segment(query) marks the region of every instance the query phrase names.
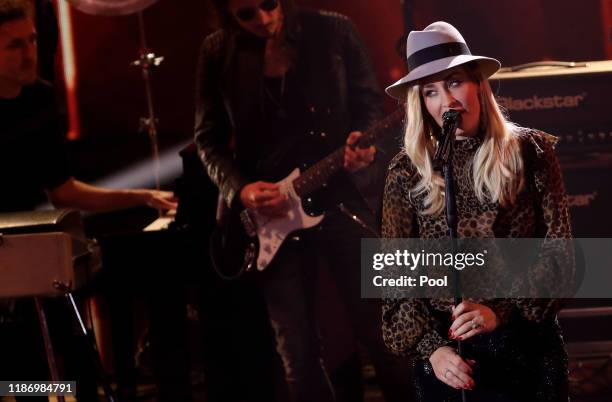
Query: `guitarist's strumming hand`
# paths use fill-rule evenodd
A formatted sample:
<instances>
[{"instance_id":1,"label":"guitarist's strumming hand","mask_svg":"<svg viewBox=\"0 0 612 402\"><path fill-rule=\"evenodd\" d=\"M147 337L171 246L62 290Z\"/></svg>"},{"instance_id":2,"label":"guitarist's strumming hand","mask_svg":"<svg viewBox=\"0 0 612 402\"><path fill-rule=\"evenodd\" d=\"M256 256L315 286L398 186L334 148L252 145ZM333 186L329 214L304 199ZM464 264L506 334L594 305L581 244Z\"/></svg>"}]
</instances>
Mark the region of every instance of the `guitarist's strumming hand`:
<instances>
[{"instance_id":1,"label":"guitarist's strumming hand","mask_svg":"<svg viewBox=\"0 0 612 402\"><path fill-rule=\"evenodd\" d=\"M289 206L288 201L288 195L280 193L278 185L273 183L258 181L247 185L243 187L240 193L240 199L245 208L256 211L261 214L270 217L279 217L284 216L287 211Z\"/></svg>"},{"instance_id":2,"label":"guitarist's strumming hand","mask_svg":"<svg viewBox=\"0 0 612 402\"><path fill-rule=\"evenodd\" d=\"M344 164L345 169L351 172L355 172L369 165L374 160L374 156L376 152L376 148L373 145L367 148L362 148L356 147L351 149L350 145L354 144L363 133L359 131L354 131L349 134L346 142L347 146L345 147Z\"/></svg>"}]
</instances>

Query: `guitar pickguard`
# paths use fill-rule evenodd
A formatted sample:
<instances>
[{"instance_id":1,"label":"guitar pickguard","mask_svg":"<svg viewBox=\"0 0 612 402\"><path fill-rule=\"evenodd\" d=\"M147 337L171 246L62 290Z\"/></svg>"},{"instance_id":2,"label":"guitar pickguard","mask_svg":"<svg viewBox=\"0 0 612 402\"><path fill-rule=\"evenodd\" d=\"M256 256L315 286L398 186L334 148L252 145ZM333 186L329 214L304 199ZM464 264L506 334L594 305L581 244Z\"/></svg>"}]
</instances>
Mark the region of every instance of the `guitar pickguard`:
<instances>
[{"instance_id":1,"label":"guitar pickguard","mask_svg":"<svg viewBox=\"0 0 612 402\"><path fill-rule=\"evenodd\" d=\"M288 198L289 208L284 217L276 218L270 218L253 212L253 218L256 223L257 234L259 242L259 251L257 261L257 269L261 271L265 269L270 263L287 237L293 232L297 230L311 228L319 224L323 219L325 215L313 216L306 214L302 206L301 199L296 193L292 183L300 174L299 169L295 169L284 179L277 183L279 185L281 194L287 194Z\"/></svg>"}]
</instances>

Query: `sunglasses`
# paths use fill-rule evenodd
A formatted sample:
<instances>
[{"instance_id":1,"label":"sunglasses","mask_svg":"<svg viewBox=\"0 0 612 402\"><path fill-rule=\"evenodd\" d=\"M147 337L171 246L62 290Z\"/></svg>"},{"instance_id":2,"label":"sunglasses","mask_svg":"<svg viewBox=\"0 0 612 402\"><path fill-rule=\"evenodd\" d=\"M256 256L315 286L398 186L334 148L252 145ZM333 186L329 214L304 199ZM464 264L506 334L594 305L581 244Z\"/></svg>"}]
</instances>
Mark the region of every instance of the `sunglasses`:
<instances>
[{"instance_id":1,"label":"sunglasses","mask_svg":"<svg viewBox=\"0 0 612 402\"><path fill-rule=\"evenodd\" d=\"M254 7L246 7L238 9L235 13L236 18L244 22L250 21L254 19L257 13L257 9ZM256 7L265 12L269 12L275 10L279 4L278 0L265 0Z\"/></svg>"}]
</instances>

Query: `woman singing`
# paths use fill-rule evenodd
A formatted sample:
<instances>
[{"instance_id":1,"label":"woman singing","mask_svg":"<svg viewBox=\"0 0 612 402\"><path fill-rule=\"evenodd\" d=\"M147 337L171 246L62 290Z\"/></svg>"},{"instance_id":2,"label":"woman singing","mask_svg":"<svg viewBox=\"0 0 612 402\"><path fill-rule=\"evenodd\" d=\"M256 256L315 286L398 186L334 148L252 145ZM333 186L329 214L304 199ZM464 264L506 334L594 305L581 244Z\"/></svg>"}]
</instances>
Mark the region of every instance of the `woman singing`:
<instances>
[{"instance_id":1,"label":"woman singing","mask_svg":"<svg viewBox=\"0 0 612 402\"><path fill-rule=\"evenodd\" d=\"M444 177L433 169L432 161L440 137L443 113L453 108L461 116L452 158L458 219L458 237L463 238L526 238L571 239L571 233L567 202L560 167L554 149L557 138L539 131L520 127L506 120L497 104L487 79L499 69L500 63L495 59L472 55L460 33L449 23L435 22L421 31L412 31L407 40L407 51L409 74L386 90L390 96L406 102L407 118L403 150L391 162L386 183L383 207L383 238L416 237L434 239L448 236L448 227L444 211L445 203ZM411 356L415 363L415 384L418 400L430 402L460 400L458 389L465 389L469 401L568 401L567 358L556 316L560 306L560 299L509 298L503 299L467 299L455 306L452 299L394 298L385 300L383 311L383 336L388 347L396 353ZM459 339L464 346L464 356L459 356L456 346Z\"/></svg>"}]
</instances>

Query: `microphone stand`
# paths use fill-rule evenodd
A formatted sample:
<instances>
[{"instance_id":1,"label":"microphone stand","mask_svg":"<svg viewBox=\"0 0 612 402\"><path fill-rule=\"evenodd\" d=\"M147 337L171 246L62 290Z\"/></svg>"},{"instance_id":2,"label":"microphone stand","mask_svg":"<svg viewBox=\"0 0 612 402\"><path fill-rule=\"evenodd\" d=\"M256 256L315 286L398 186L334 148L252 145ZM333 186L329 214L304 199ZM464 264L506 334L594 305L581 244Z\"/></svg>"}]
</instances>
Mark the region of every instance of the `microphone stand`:
<instances>
[{"instance_id":1,"label":"microphone stand","mask_svg":"<svg viewBox=\"0 0 612 402\"><path fill-rule=\"evenodd\" d=\"M443 132L442 137L439 141L433 162L433 166L435 170L443 172L445 185L445 213L451 241L451 251L454 256L457 251L457 233L458 221L452 161L453 149L455 138L455 132L461 120L461 114L455 110L451 109L443 113ZM455 306L461 303L462 299L461 291L460 274L458 270L454 269L455 288L454 301ZM462 342L458 339L457 344L458 355L462 356ZM462 402L466 402L467 400L465 389L461 389L461 394Z\"/></svg>"},{"instance_id":2,"label":"microphone stand","mask_svg":"<svg viewBox=\"0 0 612 402\"><path fill-rule=\"evenodd\" d=\"M156 190L160 190L160 161L158 141L157 120L154 107L152 81L152 76L154 68L160 65L164 61L164 56L158 56L147 47L144 18L143 11L139 11L138 15L140 42L140 51L139 58L131 63L132 66L140 67L142 71L142 75L145 86L145 92L147 105L148 117L140 117L140 129L147 132L149 137L151 149L153 165L153 173ZM163 212L159 209L159 216Z\"/></svg>"}]
</instances>

